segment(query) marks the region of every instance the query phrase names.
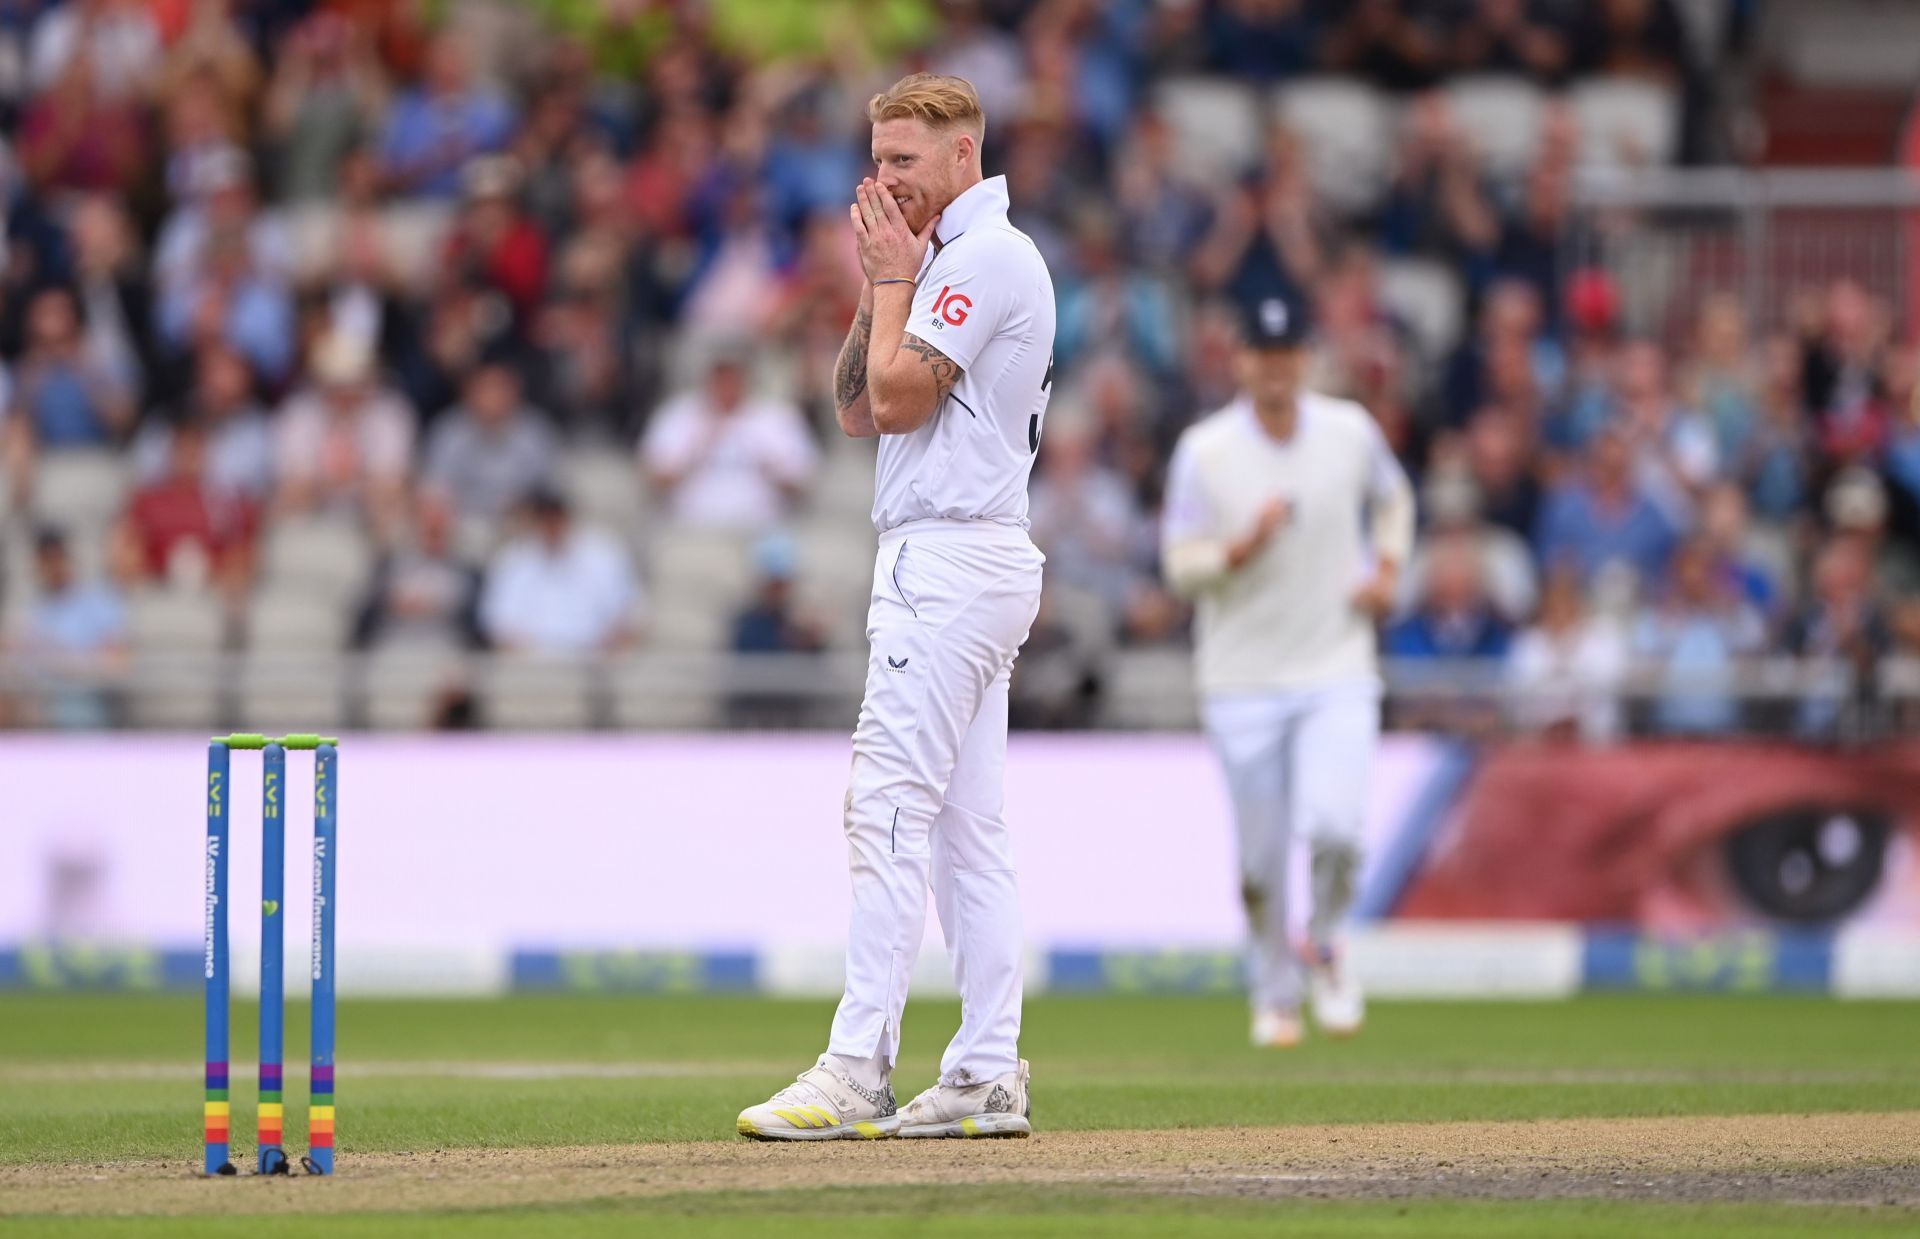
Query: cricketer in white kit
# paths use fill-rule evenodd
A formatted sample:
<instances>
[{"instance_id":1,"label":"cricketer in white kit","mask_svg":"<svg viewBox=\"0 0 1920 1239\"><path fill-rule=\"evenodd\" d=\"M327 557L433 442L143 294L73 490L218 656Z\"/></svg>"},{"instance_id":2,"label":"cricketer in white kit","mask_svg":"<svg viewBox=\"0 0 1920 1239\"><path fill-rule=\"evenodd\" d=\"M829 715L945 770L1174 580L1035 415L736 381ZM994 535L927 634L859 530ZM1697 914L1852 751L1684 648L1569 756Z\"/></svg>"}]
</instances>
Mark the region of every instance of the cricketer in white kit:
<instances>
[{"instance_id":1,"label":"cricketer in white kit","mask_svg":"<svg viewBox=\"0 0 1920 1239\"><path fill-rule=\"evenodd\" d=\"M869 102L876 176L862 182L850 215L868 285L835 373L841 429L853 436L880 435L873 520L880 536L868 619L870 658L845 807L853 890L844 991L825 1054L792 1085L738 1116L739 1133L763 1139L1027 1135L1031 1131L1026 1062L1019 1059L1023 942L1012 845L1002 808L1010 672L1039 607L1043 558L1027 535L1027 484L1050 392L1056 310L1050 276L1033 242L1009 224L1006 179L982 179L979 151L984 122L974 89L964 79L914 74ZM923 934L930 885L964 1008L935 1085L898 1110L890 1087L910 977Z\"/></svg>"},{"instance_id":2,"label":"cricketer in white kit","mask_svg":"<svg viewBox=\"0 0 1920 1239\"><path fill-rule=\"evenodd\" d=\"M1243 395L1183 433L1170 464L1163 521L1163 568L1171 586L1196 602L1196 671L1204 723L1224 768L1236 819L1243 897L1251 940L1249 981L1255 1045L1286 1046L1300 1042L1303 972L1316 1023L1332 1036L1358 1032L1364 1001L1337 939L1358 875L1370 770L1380 726L1375 624L1393 600L1396 575L1411 550L1415 508L1408 480L1369 413L1360 405L1302 389L1311 328L1303 305L1271 297L1252 308L1239 361ZM1310 849L1311 902L1304 941L1291 940L1287 902L1290 854L1297 838Z\"/></svg>"}]
</instances>

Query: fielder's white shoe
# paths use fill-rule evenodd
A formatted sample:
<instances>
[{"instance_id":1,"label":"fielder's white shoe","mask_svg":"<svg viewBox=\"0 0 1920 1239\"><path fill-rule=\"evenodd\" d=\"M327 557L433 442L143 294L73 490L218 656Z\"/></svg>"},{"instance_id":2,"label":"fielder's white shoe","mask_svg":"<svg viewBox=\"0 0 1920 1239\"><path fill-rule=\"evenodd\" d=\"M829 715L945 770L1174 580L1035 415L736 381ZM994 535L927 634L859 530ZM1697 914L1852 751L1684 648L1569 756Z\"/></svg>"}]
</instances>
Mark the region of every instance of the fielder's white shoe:
<instances>
[{"instance_id":1,"label":"fielder's white shoe","mask_svg":"<svg viewBox=\"0 0 1920 1239\"><path fill-rule=\"evenodd\" d=\"M1364 996L1351 968L1346 965L1345 952L1332 943L1308 944L1305 952L1309 978L1309 994L1314 1020L1322 1031L1332 1037L1351 1037L1362 1029L1365 1011Z\"/></svg>"},{"instance_id":2,"label":"fielder's white shoe","mask_svg":"<svg viewBox=\"0 0 1920 1239\"><path fill-rule=\"evenodd\" d=\"M1304 1023L1297 1011L1286 1011L1275 1009L1258 1009L1253 1014L1250 1043L1257 1048L1292 1048L1302 1043L1305 1035Z\"/></svg>"},{"instance_id":3,"label":"fielder's white shoe","mask_svg":"<svg viewBox=\"0 0 1920 1239\"><path fill-rule=\"evenodd\" d=\"M1016 1070L983 1084L960 1086L937 1084L916 1096L901 1112L898 1134L901 1138L960 1138L1025 1137L1032 1133L1028 1061L1021 1059Z\"/></svg>"},{"instance_id":4,"label":"fielder's white shoe","mask_svg":"<svg viewBox=\"0 0 1920 1239\"><path fill-rule=\"evenodd\" d=\"M891 1137L898 1131L901 1121L890 1085L883 1085L879 1091L869 1090L831 1064L831 1056L823 1055L816 1065L764 1103L746 1109L739 1114L736 1127L740 1135L763 1140L879 1139Z\"/></svg>"}]
</instances>

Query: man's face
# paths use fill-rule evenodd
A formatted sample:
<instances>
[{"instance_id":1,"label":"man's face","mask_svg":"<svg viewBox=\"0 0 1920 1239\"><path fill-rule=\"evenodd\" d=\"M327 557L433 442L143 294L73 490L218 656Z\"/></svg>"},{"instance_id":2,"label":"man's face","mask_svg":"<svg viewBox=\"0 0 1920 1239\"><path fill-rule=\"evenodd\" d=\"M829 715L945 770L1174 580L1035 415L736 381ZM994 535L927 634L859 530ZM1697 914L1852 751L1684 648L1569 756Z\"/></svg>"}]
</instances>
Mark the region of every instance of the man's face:
<instances>
[{"instance_id":1,"label":"man's face","mask_svg":"<svg viewBox=\"0 0 1920 1239\"><path fill-rule=\"evenodd\" d=\"M1278 408L1291 403L1299 389L1308 354L1306 348L1295 346L1242 348L1239 363L1242 384L1259 408Z\"/></svg>"},{"instance_id":2,"label":"man's face","mask_svg":"<svg viewBox=\"0 0 1920 1239\"><path fill-rule=\"evenodd\" d=\"M53 594L64 592L72 582L73 576L71 560L65 546L47 546L39 549L36 556L36 570L42 592Z\"/></svg>"},{"instance_id":3,"label":"man's face","mask_svg":"<svg viewBox=\"0 0 1920 1239\"><path fill-rule=\"evenodd\" d=\"M719 411L730 412L741 404L745 397L747 382L745 370L739 363L730 360L718 363L711 369L709 377L709 391L712 404Z\"/></svg>"},{"instance_id":4,"label":"man's face","mask_svg":"<svg viewBox=\"0 0 1920 1239\"><path fill-rule=\"evenodd\" d=\"M476 372L468 383L466 400L469 410L480 423L487 426L497 426L507 422L518 406L520 393L514 372L504 367L488 366Z\"/></svg>"},{"instance_id":5,"label":"man's face","mask_svg":"<svg viewBox=\"0 0 1920 1239\"><path fill-rule=\"evenodd\" d=\"M958 183L972 148L972 136L958 130L937 130L916 119L903 118L878 122L873 128L871 153L876 167L875 179L899 203L907 226L917 233L929 219L946 208L959 193Z\"/></svg>"}]
</instances>

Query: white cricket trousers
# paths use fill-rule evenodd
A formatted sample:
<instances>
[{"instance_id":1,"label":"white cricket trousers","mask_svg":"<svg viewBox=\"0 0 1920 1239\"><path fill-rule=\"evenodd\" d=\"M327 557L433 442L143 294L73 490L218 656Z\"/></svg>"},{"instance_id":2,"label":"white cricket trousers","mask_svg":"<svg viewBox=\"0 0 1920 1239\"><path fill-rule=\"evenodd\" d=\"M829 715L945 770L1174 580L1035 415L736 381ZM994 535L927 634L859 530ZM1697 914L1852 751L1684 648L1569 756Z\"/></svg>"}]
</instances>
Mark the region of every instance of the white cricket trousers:
<instances>
[{"instance_id":1,"label":"white cricket trousers","mask_svg":"<svg viewBox=\"0 0 1920 1239\"><path fill-rule=\"evenodd\" d=\"M1348 910L1357 878L1370 777L1380 726L1379 685L1365 680L1294 691L1213 694L1203 704L1205 726L1224 768L1236 821L1243 898L1251 937L1249 992L1255 1008L1293 1010L1300 1004L1301 966L1290 939L1289 890L1291 852L1296 838L1307 841L1313 862L1308 937L1324 942Z\"/></svg>"},{"instance_id":2,"label":"white cricket trousers","mask_svg":"<svg viewBox=\"0 0 1920 1239\"><path fill-rule=\"evenodd\" d=\"M1022 992L1023 940L1012 843L1002 812L1010 672L1039 607L1043 558L1021 528L980 521L912 521L881 536L868 620L870 659L845 808L852 893L844 995L834 1019L829 1050L841 1056L896 1061L909 980L924 934L927 892L930 885L962 1002L962 1021L941 1062L942 1081L960 1085L987 1080L1017 1069Z\"/></svg>"}]
</instances>

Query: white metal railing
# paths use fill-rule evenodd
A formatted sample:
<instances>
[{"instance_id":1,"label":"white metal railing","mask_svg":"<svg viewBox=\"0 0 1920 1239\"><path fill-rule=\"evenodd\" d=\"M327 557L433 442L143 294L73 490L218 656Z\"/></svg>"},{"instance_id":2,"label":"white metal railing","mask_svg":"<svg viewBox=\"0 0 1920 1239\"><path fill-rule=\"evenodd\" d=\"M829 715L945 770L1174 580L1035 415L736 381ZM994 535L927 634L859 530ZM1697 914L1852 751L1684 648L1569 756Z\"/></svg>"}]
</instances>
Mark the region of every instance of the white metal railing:
<instances>
[{"instance_id":1,"label":"white metal railing","mask_svg":"<svg viewBox=\"0 0 1920 1239\"><path fill-rule=\"evenodd\" d=\"M58 660L0 654L0 727L357 728L404 730L446 726L553 728L851 727L859 706L868 661L863 653L781 654L645 651L586 658L538 658L435 650L414 657L385 650L371 654L149 653L108 660ZM1383 665L1389 719L1420 726L1523 727L1596 709L1609 712L1620 731L1669 730L1674 715L1724 717L1730 730L1852 738L1888 734L1920 722L1920 659L1890 659L1863 676L1845 664L1774 657L1742 663L1725 673L1690 675L1651 665L1634 665L1609 684L1524 683L1498 661L1397 660ZM1120 651L1100 665L1099 687L1079 724L1095 727L1186 728L1198 719L1188 656L1183 649Z\"/></svg>"}]
</instances>

